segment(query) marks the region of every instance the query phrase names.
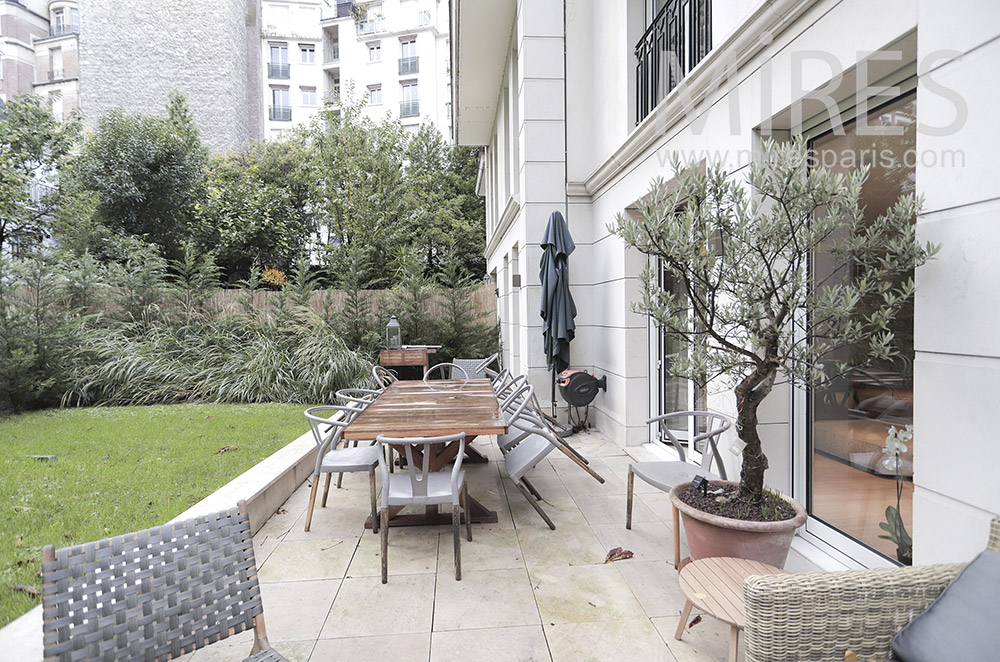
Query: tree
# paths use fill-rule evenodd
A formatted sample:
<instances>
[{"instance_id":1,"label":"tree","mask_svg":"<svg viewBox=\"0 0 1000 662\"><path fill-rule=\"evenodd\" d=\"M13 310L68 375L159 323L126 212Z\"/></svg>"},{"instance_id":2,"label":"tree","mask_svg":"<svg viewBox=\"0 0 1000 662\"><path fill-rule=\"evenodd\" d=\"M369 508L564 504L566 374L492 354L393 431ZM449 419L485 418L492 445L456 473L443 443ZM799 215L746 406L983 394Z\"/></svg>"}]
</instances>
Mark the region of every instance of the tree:
<instances>
[{"instance_id":1,"label":"tree","mask_svg":"<svg viewBox=\"0 0 1000 662\"><path fill-rule=\"evenodd\" d=\"M432 124L423 124L407 146L406 189L406 204L409 214L411 245L422 254L427 274L435 277L448 272L447 260L458 259L461 271L467 276L478 277L485 273L485 205L474 190L478 164L478 151L471 148L449 146L443 139L439 131Z\"/></svg>"},{"instance_id":2,"label":"tree","mask_svg":"<svg viewBox=\"0 0 1000 662\"><path fill-rule=\"evenodd\" d=\"M79 124L75 118L60 123L43 104L42 98L32 95L23 95L11 99L0 112L0 252L12 244L37 244L48 235L47 221L58 201L58 182L55 175L71 149L79 133Z\"/></svg>"},{"instance_id":3,"label":"tree","mask_svg":"<svg viewBox=\"0 0 1000 662\"><path fill-rule=\"evenodd\" d=\"M167 259L181 259L181 245L194 214L194 203L200 196L208 155L182 95L171 94L166 118L128 114L116 109L100 119L96 131L88 136L72 172L80 193L94 195L95 219L113 232L141 237L158 247Z\"/></svg>"},{"instance_id":4,"label":"tree","mask_svg":"<svg viewBox=\"0 0 1000 662\"><path fill-rule=\"evenodd\" d=\"M231 282L247 276L254 265L287 271L292 268L297 258L306 254L315 225L311 211L310 153L305 145L296 140L259 144L241 153L223 155L213 158L207 175L204 198L195 204L195 220L192 225L192 233L203 250L215 251L220 266Z\"/></svg>"},{"instance_id":5,"label":"tree","mask_svg":"<svg viewBox=\"0 0 1000 662\"><path fill-rule=\"evenodd\" d=\"M351 244L359 243L370 247L377 258L363 266L362 279L375 287L390 285L396 264L390 262L407 240L405 189L403 166L407 136L398 120L386 118L377 123L364 115L364 101L351 101L348 93L337 108L327 104L316 116L306 135L313 151L312 170L315 178L314 201L326 234L327 262L334 277L338 279L343 275L344 263L343 254Z\"/></svg>"},{"instance_id":6,"label":"tree","mask_svg":"<svg viewBox=\"0 0 1000 662\"><path fill-rule=\"evenodd\" d=\"M738 416L737 429L744 448L738 499L757 504L763 497L763 477L768 464L757 430L757 410L780 376L801 384L822 385L852 369L848 362L829 359L836 350L849 347L853 364L868 360L887 360L898 354L890 325L914 294L913 270L936 252L937 247L917 243L914 224L919 202L912 196L903 196L883 215L869 222L858 202L867 168L845 175L806 167L808 154L801 139L784 145L766 142L762 158L751 165L748 177L749 191L719 166L704 174L694 167L682 168L675 164L675 178L671 186L659 179L638 205L638 219L619 215L612 229L632 247L658 259L680 286L681 294L659 289L656 271L648 266L642 275L643 295L633 310L652 316L656 324L685 341L691 351L670 366L675 375L703 382L721 374L734 382ZM822 251L840 265L832 277L817 281L809 273L810 260Z\"/></svg>"}]
</instances>

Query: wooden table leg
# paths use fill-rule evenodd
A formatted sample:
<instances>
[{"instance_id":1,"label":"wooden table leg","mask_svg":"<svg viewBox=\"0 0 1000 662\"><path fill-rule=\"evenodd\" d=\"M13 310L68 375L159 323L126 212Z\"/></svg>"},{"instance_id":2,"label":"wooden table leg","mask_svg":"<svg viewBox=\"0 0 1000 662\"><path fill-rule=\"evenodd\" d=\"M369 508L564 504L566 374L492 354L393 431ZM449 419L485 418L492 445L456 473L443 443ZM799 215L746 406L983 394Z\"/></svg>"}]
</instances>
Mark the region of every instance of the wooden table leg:
<instances>
[{"instance_id":1,"label":"wooden table leg","mask_svg":"<svg viewBox=\"0 0 1000 662\"><path fill-rule=\"evenodd\" d=\"M681 640L682 635L694 604L689 600L687 600L681 614L677 628L675 632L675 639Z\"/></svg>"},{"instance_id":2,"label":"wooden table leg","mask_svg":"<svg viewBox=\"0 0 1000 662\"><path fill-rule=\"evenodd\" d=\"M738 639L739 633L739 628L732 624L730 634L729 651L728 662L737 662Z\"/></svg>"}]
</instances>

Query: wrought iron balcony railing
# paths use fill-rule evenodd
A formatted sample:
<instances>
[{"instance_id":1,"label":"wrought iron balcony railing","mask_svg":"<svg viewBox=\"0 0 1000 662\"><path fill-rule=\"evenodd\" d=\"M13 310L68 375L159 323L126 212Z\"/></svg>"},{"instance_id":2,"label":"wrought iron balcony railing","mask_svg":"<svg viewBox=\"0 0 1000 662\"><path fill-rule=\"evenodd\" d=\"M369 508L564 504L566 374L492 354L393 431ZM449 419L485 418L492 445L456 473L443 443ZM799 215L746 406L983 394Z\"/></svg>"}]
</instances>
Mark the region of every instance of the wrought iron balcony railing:
<instances>
[{"instance_id":1,"label":"wrought iron balcony railing","mask_svg":"<svg viewBox=\"0 0 1000 662\"><path fill-rule=\"evenodd\" d=\"M420 115L419 106L419 100L414 100L412 101L404 101L400 103L400 118L416 117Z\"/></svg>"},{"instance_id":2,"label":"wrought iron balcony railing","mask_svg":"<svg viewBox=\"0 0 1000 662\"><path fill-rule=\"evenodd\" d=\"M653 20L635 47L636 65L636 125L640 122L669 94L712 48L711 12L712 0L671 0L661 10Z\"/></svg>"},{"instance_id":3,"label":"wrought iron balcony railing","mask_svg":"<svg viewBox=\"0 0 1000 662\"><path fill-rule=\"evenodd\" d=\"M279 106L269 106L269 119L272 121L291 121L292 115L292 111L291 107Z\"/></svg>"},{"instance_id":4,"label":"wrought iron balcony railing","mask_svg":"<svg viewBox=\"0 0 1000 662\"><path fill-rule=\"evenodd\" d=\"M272 79L290 79L290 64L286 63L268 63L268 77Z\"/></svg>"},{"instance_id":5,"label":"wrought iron balcony railing","mask_svg":"<svg viewBox=\"0 0 1000 662\"><path fill-rule=\"evenodd\" d=\"M419 57L415 56L413 57L405 57L399 59L399 75L414 74L419 72Z\"/></svg>"}]
</instances>

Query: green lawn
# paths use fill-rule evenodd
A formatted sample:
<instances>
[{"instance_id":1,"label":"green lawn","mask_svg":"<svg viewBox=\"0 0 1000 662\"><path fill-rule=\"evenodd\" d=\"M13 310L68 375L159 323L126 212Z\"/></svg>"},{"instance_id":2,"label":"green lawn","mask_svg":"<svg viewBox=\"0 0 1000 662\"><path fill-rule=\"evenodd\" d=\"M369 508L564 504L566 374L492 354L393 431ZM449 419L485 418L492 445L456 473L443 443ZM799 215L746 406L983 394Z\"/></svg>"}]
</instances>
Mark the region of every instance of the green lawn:
<instances>
[{"instance_id":1,"label":"green lawn","mask_svg":"<svg viewBox=\"0 0 1000 662\"><path fill-rule=\"evenodd\" d=\"M0 506L4 511L0 524L0 628L40 602L39 598L13 588L19 585L40 588L41 548L48 542L60 547L163 524L308 430L301 405L178 405L166 406L48 410L0 418ZM31 455L54 455L56 459L34 459ZM217 452L227 445L232 450Z\"/></svg>"}]
</instances>

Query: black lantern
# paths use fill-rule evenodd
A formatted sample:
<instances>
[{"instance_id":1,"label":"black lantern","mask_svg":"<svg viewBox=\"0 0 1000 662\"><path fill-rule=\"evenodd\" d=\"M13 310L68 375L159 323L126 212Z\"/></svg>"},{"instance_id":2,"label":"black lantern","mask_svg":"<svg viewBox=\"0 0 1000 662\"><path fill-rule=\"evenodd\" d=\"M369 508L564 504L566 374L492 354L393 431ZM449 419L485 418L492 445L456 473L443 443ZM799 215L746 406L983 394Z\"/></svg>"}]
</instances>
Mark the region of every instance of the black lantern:
<instances>
[{"instance_id":1,"label":"black lantern","mask_svg":"<svg viewBox=\"0 0 1000 662\"><path fill-rule=\"evenodd\" d=\"M401 327L395 316L392 316L389 321L386 327L386 349L395 350L401 349Z\"/></svg>"}]
</instances>

